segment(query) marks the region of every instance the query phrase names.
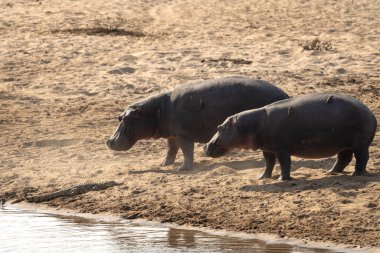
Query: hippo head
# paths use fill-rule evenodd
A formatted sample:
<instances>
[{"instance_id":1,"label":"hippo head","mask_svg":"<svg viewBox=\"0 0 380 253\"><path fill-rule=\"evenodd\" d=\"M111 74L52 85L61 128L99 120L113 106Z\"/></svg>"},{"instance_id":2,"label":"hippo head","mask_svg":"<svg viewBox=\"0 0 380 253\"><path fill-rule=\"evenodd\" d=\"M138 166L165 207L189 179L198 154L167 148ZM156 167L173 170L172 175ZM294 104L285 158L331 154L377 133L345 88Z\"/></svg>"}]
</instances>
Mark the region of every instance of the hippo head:
<instances>
[{"instance_id":1,"label":"hippo head","mask_svg":"<svg viewBox=\"0 0 380 253\"><path fill-rule=\"evenodd\" d=\"M127 108L118 118L120 123L114 134L107 140L107 145L111 150L120 151L124 151L128 150L139 140L143 139L147 139L153 137L157 127L157 119L156 115L151 115L151 113L143 107L132 105Z\"/></svg>"},{"instance_id":2,"label":"hippo head","mask_svg":"<svg viewBox=\"0 0 380 253\"><path fill-rule=\"evenodd\" d=\"M236 148L244 148L246 141L244 135L240 132L237 126L237 116L232 116L227 118L224 123L217 128L217 132L208 143L204 146L203 150L206 155L214 158L222 156L226 153L231 149Z\"/></svg>"}]
</instances>

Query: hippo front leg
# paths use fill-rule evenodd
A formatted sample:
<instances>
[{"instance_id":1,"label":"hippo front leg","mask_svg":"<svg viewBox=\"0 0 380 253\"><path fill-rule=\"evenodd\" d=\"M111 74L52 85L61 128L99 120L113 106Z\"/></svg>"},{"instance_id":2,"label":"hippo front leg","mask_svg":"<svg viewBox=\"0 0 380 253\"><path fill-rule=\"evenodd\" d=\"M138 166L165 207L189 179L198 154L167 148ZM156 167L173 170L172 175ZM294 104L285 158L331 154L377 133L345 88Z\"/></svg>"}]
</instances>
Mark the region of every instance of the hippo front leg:
<instances>
[{"instance_id":1,"label":"hippo front leg","mask_svg":"<svg viewBox=\"0 0 380 253\"><path fill-rule=\"evenodd\" d=\"M259 178L260 179L271 178L273 169L276 161L276 157L275 154L267 152L264 151L263 154L265 161L265 167L266 165L264 172Z\"/></svg>"},{"instance_id":2,"label":"hippo front leg","mask_svg":"<svg viewBox=\"0 0 380 253\"><path fill-rule=\"evenodd\" d=\"M161 166L167 166L173 164L175 160L177 153L179 149L179 145L176 139L177 138L171 137L167 139L168 148L167 153L165 158L161 164Z\"/></svg>"},{"instance_id":3,"label":"hippo front leg","mask_svg":"<svg viewBox=\"0 0 380 253\"><path fill-rule=\"evenodd\" d=\"M290 154L283 151L278 151L276 155L278 160L280 164L281 170L281 174L278 180L283 180L281 181L287 180L291 180L290 174L291 166L291 158Z\"/></svg>"},{"instance_id":4,"label":"hippo front leg","mask_svg":"<svg viewBox=\"0 0 380 253\"><path fill-rule=\"evenodd\" d=\"M366 166L369 159L369 153L368 146L364 147L362 147L356 148L354 150L355 160L356 158L355 170L353 174L353 176L364 176L366 173Z\"/></svg>"},{"instance_id":5,"label":"hippo front leg","mask_svg":"<svg viewBox=\"0 0 380 253\"><path fill-rule=\"evenodd\" d=\"M191 170L193 169L194 149L194 142L187 139L187 138L181 136L177 138L179 145L183 153L184 157L184 161L182 165L176 170L180 171L184 171Z\"/></svg>"}]
</instances>

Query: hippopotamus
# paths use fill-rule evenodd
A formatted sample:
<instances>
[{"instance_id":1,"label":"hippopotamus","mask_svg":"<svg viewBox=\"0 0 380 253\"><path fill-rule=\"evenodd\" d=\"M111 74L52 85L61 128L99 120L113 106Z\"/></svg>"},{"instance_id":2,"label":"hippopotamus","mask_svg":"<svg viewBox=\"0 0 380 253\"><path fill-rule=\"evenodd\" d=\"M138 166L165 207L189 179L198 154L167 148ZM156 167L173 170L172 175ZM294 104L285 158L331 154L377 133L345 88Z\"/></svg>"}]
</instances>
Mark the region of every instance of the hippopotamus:
<instances>
[{"instance_id":1,"label":"hippopotamus","mask_svg":"<svg viewBox=\"0 0 380 253\"><path fill-rule=\"evenodd\" d=\"M306 158L324 158L337 155L337 159L329 173L338 173L343 171L355 154L356 162L354 176L364 175L366 171L366 165L369 158L369 147L375 136L377 121L374 115L364 104L349 96L338 94L310 94L279 101L257 109L249 110L230 116L217 128L217 132L204 147L204 154L213 157L220 157L233 148L251 149L255 150L259 149L263 151L265 163L265 170L259 179L270 178L277 158L280 164L281 170L280 180L290 180L291 156Z\"/></svg>"},{"instance_id":2,"label":"hippopotamus","mask_svg":"<svg viewBox=\"0 0 380 253\"><path fill-rule=\"evenodd\" d=\"M262 107L273 102L289 98L287 94L279 88L265 81L242 77L227 77L210 80L201 81L197 83L183 85L166 92L161 93L130 105L126 109L118 118L120 123L114 134L107 141L107 145L111 150L122 151L128 150L139 140L153 138L166 138L168 147L167 154L161 165L166 166L174 163L177 152L181 147L184 157L184 162L177 170L189 170L193 169L194 143L206 143L214 134L218 125L222 123L226 117L245 110Z\"/></svg>"}]
</instances>

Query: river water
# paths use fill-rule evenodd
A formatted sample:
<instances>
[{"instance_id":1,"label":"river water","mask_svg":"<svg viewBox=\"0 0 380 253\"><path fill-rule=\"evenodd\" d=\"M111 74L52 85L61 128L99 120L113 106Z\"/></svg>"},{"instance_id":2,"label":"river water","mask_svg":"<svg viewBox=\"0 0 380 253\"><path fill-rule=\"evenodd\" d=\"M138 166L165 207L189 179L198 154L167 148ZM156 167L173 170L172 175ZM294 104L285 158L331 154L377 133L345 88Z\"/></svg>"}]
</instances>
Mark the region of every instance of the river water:
<instances>
[{"instance_id":1,"label":"river water","mask_svg":"<svg viewBox=\"0 0 380 253\"><path fill-rule=\"evenodd\" d=\"M68 216L44 213L28 210L23 210L13 207L6 207L0 210L0 252L5 253L12 252L23 253L46 252L50 253L57 252L107 252L163 252L167 253L178 252L246 252L310 253L345 252L345 250L339 251L324 249L307 248L279 243L272 243L250 238L211 234L206 232L168 227L158 224L140 224L124 220L105 221L98 219L91 219L78 216Z\"/></svg>"}]
</instances>

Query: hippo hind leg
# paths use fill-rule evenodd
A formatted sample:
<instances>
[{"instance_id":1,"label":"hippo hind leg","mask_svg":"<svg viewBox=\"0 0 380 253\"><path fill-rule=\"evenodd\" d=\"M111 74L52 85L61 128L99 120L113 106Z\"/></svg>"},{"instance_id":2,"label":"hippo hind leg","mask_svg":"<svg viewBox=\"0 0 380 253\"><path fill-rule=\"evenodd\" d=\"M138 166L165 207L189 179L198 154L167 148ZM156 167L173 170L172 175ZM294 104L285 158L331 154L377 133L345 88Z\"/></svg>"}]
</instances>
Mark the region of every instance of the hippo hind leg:
<instances>
[{"instance_id":1,"label":"hippo hind leg","mask_svg":"<svg viewBox=\"0 0 380 253\"><path fill-rule=\"evenodd\" d=\"M276 155L277 155L277 158L280 164L281 170L281 176L277 179L282 181L287 180L291 180L290 174L291 166L291 158L290 154L283 151L278 151Z\"/></svg>"},{"instance_id":2,"label":"hippo hind leg","mask_svg":"<svg viewBox=\"0 0 380 253\"><path fill-rule=\"evenodd\" d=\"M353 151L351 150L345 150L338 153L337 159L331 170L328 171L328 174L332 174L339 173L343 172L343 171L351 161L353 157Z\"/></svg>"},{"instance_id":3,"label":"hippo hind leg","mask_svg":"<svg viewBox=\"0 0 380 253\"><path fill-rule=\"evenodd\" d=\"M355 167L355 171L353 174L353 176L361 176L365 175L366 171L366 167L369 157L369 147L367 146L363 147L356 148L354 149L354 153L356 161Z\"/></svg>"},{"instance_id":4,"label":"hippo hind leg","mask_svg":"<svg viewBox=\"0 0 380 253\"><path fill-rule=\"evenodd\" d=\"M177 153L179 149L179 145L176 139L176 138L171 137L167 139L167 143L168 147L167 153L165 158L161 164L161 166L167 166L173 164L175 160Z\"/></svg>"},{"instance_id":5,"label":"hippo hind leg","mask_svg":"<svg viewBox=\"0 0 380 253\"><path fill-rule=\"evenodd\" d=\"M180 171L184 171L191 170L193 169L194 149L194 142L187 139L187 138L180 136L178 139L179 146L181 149L183 153L184 157L184 161L182 165L176 170Z\"/></svg>"},{"instance_id":6,"label":"hippo hind leg","mask_svg":"<svg viewBox=\"0 0 380 253\"><path fill-rule=\"evenodd\" d=\"M265 161L265 167L266 165L264 172L259 178L260 179L271 178L273 169L276 161L276 157L275 154L267 152L263 152L263 154Z\"/></svg>"}]
</instances>

